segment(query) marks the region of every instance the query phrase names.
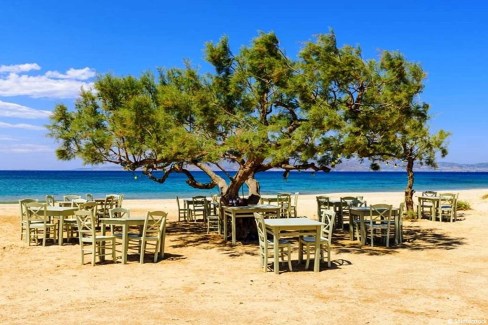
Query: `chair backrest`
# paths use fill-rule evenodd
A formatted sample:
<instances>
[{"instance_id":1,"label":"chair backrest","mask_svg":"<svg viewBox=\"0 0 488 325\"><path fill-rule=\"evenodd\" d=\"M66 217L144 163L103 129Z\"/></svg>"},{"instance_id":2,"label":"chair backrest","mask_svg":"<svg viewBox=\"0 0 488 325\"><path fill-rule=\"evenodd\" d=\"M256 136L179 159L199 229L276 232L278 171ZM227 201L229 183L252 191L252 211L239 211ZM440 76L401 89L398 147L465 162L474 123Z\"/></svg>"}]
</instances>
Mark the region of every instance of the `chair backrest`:
<instances>
[{"instance_id":1,"label":"chair backrest","mask_svg":"<svg viewBox=\"0 0 488 325\"><path fill-rule=\"evenodd\" d=\"M160 239L165 232L166 224L167 213L163 211L149 211L146 216L143 232L143 237L156 237Z\"/></svg>"},{"instance_id":2,"label":"chair backrest","mask_svg":"<svg viewBox=\"0 0 488 325\"><path fill-rule=\"evenodd\" d=\"M322 240L326 240L330 245L332 241L332 236L335 220L336 213L331 209L324 209L326 210L322 210L321 220L324 224L322 227Z\"/></svg>"},{"instance_id":3,"label":"chair backrest","mask_svg":"<svg viewBox=\"0 0 488 325\"><path fill-rule=\"evenodd\" d=\"M107 196L103 204L103 209L105 209L107 211L116 207L117 201L115 197L113 196Z\"/></svg>"},{"instance_id":4,"label":"chair backrest","mask_svg":"<svg viewBox=\"0 0 488 325\"><path fill-rule=\"evenodd\" d=\"M281 209L281 213L282 217L284 216L289 217L290 215L291 209L291 195L287 193L278 193L277 196L277 202Z\"/></svg>"},{"instance_id":5,"label":"chair backrest","mask_svg":"<svg viewBox=\"0 0 488 325\"><path fill-rule=\"evenodd\" d=\"M46 223L47 221L47 203L31 202L30 203L26 203L25 206L27 210L27 221L29 222L33 221Z\"/></svg>"},{"instance_id":6,"label":"chair backrest","mask_svg":"<svg viewBox=\"0 0 488 325\"><path fill-rule=\"evenodd\" d=\"M439 196L440 204L441 208L446 205L451 206L453 207L456 203L457 198L457 194L451 193L441 193Z\"/></svg>"},{"instance_id":7,"label":"chair backrest","mask_svg":"<svg viewBox=\"0 0 488 325\"><path fill-rule=\"evenodd\" d=\"M298 207L297 206L299 194L299 192L295 192L293 195L292 206Z\"/></svg>"},{"instance_id":8,"label":"chair backrest","mask_svg":"<svg viewBox=\"0 0 488 325\"><path fill-rule=\"evenodd\" d=\"M316 199L318 207L321 208L329 209L331 205L330 202L330 198L326 196L316 196ZM321 215L320 213L319 216Z\"/></svg>"},{"instance_id":9,"label":"chair backrest","mask_svg":"<svg viewBox=\"0 0 488 325\"><path fill-rule=\"evenodd\" d=\"M193 210L206 210L207 208L207 200L205 196L196 196L192 197L192 202Z\"/></svg>"},{"instance_id":10,"label":"chair backrest","mask_svg":"<svg viewBox=\"0 0 488 325\"><path fill-rule=\"evenodd\" d=\"M53 195L46 195L46 196L45 200L47 205L50 206L55 206L55 199Z\"/></svg>"},{"instance_id":11,"label":"chair backrest","mask_svg":"<svg viewBox=\"0 0 488 325\"><path fill-rule=\"evenodd\" d=\"M96 236L96 223L94 215L92 211L88 210L79 210L74 213L77 222L78 230L79 234L80 244L82 244L82 238L92 237L92 238Z\"/></svg>"},{"instance_id":12,"label":"chair backrest","mask_svg":"<svg viewBox=\"0 0 488 325\"><path fill-rule=\"evenodd\" d=\"M343 214L348 215L351 207L355 207L359 205L359 202L357 198L355 197L349 196L345 196L347 197L342 197L340 198L341 204L341 210Z\"/></svg>"},{"instance_id":13,"label":"chair backrest","mask_svg":"<svg viewBox=\"0 0 488 325\"><path fill-rule=\"evenodd\" d=\"M87 193L86 196L86 200L89 202L94 201L94 197L91 193Z\"/></svg>"},{"instance_id":14,"label":"chair backrest","mask_svg":"<svg viewBox=\"0 0 488 325\"><path fill-rule=\"evenodd\" d=\"M376 204L374 205L370 205L370 208L369 223L372 224L378 221L385 221L389 223L391 219L392 205L384 204Z\"/></svg>"},{"instance_id":15,"label":"chair backrest","mask_svg":"<svg viewBox=\"0 0 488 325\"><path fill-rule=\"evenodd\" d=\"M81 204L77 207L81 210L86 210L93 211L93 212L96 216L97 203L93 201L88 201L88 202Z\"/></svg>"},{"instance_id":16,"label":"chair backrest","mask_svg":"<svg viewBox=\"0 0 488 325\"><path fill-rule=\"evenodd\" d=\"M28 211L27 210L27 206L25 206L29 203L36 202L38 201L34 199L23 199L19 200L20 213L21 221L23 221L27 220Z\"/></svg>"},{"instance_id":17,"label":"chair backrest","mask_svg":"<svg viewBox=\"0 0 488 325\"><path fill-rule=\"evenodd\" d=\"M182 209L181 205L180 204L180 199L177 195L176 197L177 204L178 210L179 211L183 210Z\"/></svg>"},{"instance_id":18,"label":"chair backrest","mask_svg":"<svg viewBox=\"0 0 488 325\"><path fill-rule=\"evenodd\" d=\"M429 197L435 197L437 196L437 192L433 191L424 191L423 193L422 191L422 196Z\"/></svg>"},{"instance_id":19,"label":"chair backrest","mask_svg":"<svg viewBox=\"0 0 488 325\"><path fill-rule=\"evenodd\" d=\"M79 195L64 195L63 198L64 201L71 201L75 199L81 199L81 196Z\"/></svg>"},{"instance_id":20,"label":"chair backrest","mask_svg":"<svg viewBox=\"0 0 488 325\"><path fill-rule=\"evenodd\" d=\"M257 228L258 237L260 249L265 252L266 252L268 244L267 239L266 231L264 221L264 216L258 212L254 212L254 216Z\"/></svg>"},{"instance_id":21,"label":"chair backrest","mask_svg":"<svg viewBox=\"0 0 488 325\"><path fill-rule=\"evenodd\" d=\"M109 210L109 214L110 218L130 218L130 210L123 208L118 207Z\"/></svg>"}]
</instances>

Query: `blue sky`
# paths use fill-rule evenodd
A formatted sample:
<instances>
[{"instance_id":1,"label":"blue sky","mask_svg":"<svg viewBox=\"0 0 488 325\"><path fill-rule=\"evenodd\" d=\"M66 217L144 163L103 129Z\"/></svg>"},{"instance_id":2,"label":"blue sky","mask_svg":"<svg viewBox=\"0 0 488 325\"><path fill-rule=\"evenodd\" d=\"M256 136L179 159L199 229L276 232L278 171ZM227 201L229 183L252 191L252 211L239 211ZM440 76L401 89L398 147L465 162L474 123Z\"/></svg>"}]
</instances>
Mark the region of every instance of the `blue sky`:
<instances>
[{"instance_id":1,"label":"blue sky","mask_svg":"<svg viewBox=\"0 0 488 325\"><path fill-rule=\"evenodd\" d=\"M238 51L241 46L249 44L259 31L275 32L288 56L295 57L305 41L314 41L314 35L335 31L339 45L360 46L366 59L377 58L382 50L399 50L410 60L420 64L428 75L421 99L431 105L431 131L442 129L452 132L449 143L449 156L440 161L463 163L488 162L488 134L486 130L488 125L488 1L431 1L294 1L217 1L213 0L189 1L97 1L85 0L55 1L0 1L0 169L69 169L83 166L80 161L63 162L56 159L54 152L56 145L53 139L47 138L44 126L48 123L48 116L58 102L71 107L81 87L89 87L97 74L138 75L145 71L155 71L157 67L183 67L183 60L188 59L204 73L210 68L203 59L204 42L216 42L224 35L228 35L233 50Z\"/></svg>"}]
</instances>

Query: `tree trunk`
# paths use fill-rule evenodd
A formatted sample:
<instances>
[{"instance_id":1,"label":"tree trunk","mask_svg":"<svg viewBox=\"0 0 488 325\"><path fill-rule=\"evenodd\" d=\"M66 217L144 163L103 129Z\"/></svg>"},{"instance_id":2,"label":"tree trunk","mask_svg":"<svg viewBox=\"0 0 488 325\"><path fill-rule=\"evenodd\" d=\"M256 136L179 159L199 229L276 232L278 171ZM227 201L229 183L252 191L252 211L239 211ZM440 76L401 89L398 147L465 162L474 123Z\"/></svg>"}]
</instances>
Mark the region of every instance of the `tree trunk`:
<instances>
[{"instance_id":1,"label":"tree trunk","mask_svg":"<svg viewBox=\"0 0 488 325\"><path fill-rule=\"evenodd\" d=\"M259 200L259 182L254 179L255 170L259 164L255 162L248 162L240 168L228 187L226 192L222 195L221 204L228 205L229 200L239 198L239 191L245 182L249 188L249 200ZM257 238L257 232L254 218L236 218L236 237L241 240L253 240Z\"/></svg>"},{"instance_id":2,"label":"tree trunk","mask_svg":"<svg viewBox=\"0 0 488 325\"><path fill-rule=\"evenodd\" d=\"M407 161L407 165L406 169L407 173L407 186L405 190L405 203L407 211L407 213L413 213L413 196L414 192L413 188L414 182L414 174L413 169L414 161L412 158L408 158Z\"/></svg>"}]
</instances>

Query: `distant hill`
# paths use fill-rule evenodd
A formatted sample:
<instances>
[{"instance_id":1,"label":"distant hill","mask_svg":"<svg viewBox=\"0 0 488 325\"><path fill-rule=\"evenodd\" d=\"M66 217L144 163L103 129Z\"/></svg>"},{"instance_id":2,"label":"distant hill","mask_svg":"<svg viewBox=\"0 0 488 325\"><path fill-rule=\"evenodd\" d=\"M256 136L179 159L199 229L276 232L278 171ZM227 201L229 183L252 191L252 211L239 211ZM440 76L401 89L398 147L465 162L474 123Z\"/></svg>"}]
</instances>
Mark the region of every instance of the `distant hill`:
<instances>
[{"instance_id":1,"label":"distant hill","mask_svg":"<svg viewBox=\"0 0 488 325\"><path fill-rule=\"evenodd\" d=\"M436 170L430 167L417 165L414 167L414 171L429 171L448 172L446 171L455 172L488 172L488 163L464 164L448 162L439 162L438 165L439 166ZM370 171L370 162L368 161L361 162L357 160L348 160L336 166L333 170L338 171ZM388 164L382 163L380 171L402 171L406 169L402 163L397 163L396 165L393 163Z\"/></svg>"},{"instance_id":2,"label":"distant hill","mask_svg":"<svg viewBox=\"0 0 488 325\"><path fill-rule=\"evenodd\" d=\"M488 172L488 163L465 164L446 162L438 162L439 168L435 169L430 167L415 165L414 172L422 171L455 172ZM352 160L347 160L334 167L332 171L365 171L363 172L371 171L369 161L360 162L359 160L351 159ZM76 170L97 171L120 171L124 170L120 166L112 165L103 165L99 166L80 168ZM404 171L405 167L400 163L395 164L393 163L386 164L382 162L380 171ZM195 168L190 168L190 170L199 170Z\"/></svg>"}]
</instances>

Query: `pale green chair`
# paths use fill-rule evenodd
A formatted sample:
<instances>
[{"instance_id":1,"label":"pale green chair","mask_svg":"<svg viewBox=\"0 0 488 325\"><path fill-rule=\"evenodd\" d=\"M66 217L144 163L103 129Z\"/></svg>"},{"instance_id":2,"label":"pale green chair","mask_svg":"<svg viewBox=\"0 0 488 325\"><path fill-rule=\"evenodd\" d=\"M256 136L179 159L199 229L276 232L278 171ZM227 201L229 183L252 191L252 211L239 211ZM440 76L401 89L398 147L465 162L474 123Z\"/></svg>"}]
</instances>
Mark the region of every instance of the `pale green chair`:
<instances>
[{"instance_id":1,"label":"pale green chair","mask_svg":"<svg viewBox=\"0 0 488 325\"><path fill-rule=\"evenodd\" d=\"M146 216L143 228L142 235L133 234L129 234L129 241L135 241L139 243L140 263L144 263L144 257L147 249L153 247L152 251L154 252L154 263L158 262L158 257L164 258L164 249L167 213L163 211L149 211Z\"/></svg>"},{"instance_id":2,"label":"pale green chair","mask_svg":"<svg viewBox=\"0 0 488 325\"><path fill-rule=\"evenodd\" d=\"M321 211L321 222L325 224L321 227L320 248L321 256L313 258L321 258L325 261L325 252L327 256L328 267L331 267L332 234L333 232L336 214L333 209L325 209ZM305 268L308 269L310 260L310 254L315 252L315 246L316 240L315 236L305 236L299 240L299 248L302 252L306 253L306 263Z\"/></svg>"},{"instance_id":3,"label":"pale green chair","mask_svg":"<svg viewBox=\"0 0 488 325\"><path fill-rule=\"evenodd\" d=\"M79 210L74 213L77 221L79 241L81 250L81 264L84 265L84 259L86 255L92 255L91 260L92 266L95 266L97 257L101 260L107 256L111 256L113 261L116 262L115 236L107 235L99 235L96 231L96 220L92 210Z\"/></svg>"},{"instance_id":4,"label":"pale green chair","mask_svg":"<svg viewBox=\"0 0 488 325\"><path fill-rule=\"evenodd\" d=\"M45 246L47 239L51 239L56 242L57 228L57 223L51 223L47 214L47 203L31 202L25 204L27 216L26 228L29 247L33 240L38 244L39 239L42 234L42 245Z\"/></svg>"},{"instance_id":5,"label":"pale green chair","mask_svg":"<svg viewBox=\"0 0 488 325\"><path fill-rule=\"evenodd\" d=\"M259 241L259 251L261 267L265 273L268 267L268 260L269 256L273 253L274 249L274 241L268 240L264 222L264 218L262 214L255 212L254 215L257 228L258 237ZM280 254L283 263L285 255L287 256L288 266L289 270L292 271L291 256L291 243L287 240L281 238L278 245Z\"/></svg>"},{"instance_id":6,"label":"pale green chair","mask_svg":"<svg viewBox=\"0 0 488 325\"><path fill-rule=\"evenodd\" d=\"M364 221L365 223L366 236L365 240L370 239L370 243L373 248L374 244L374 238L378 236L385 239L386 247L389 247L390 236L395 236L395 223L394 218L392 215L392 205L384 204L370 205L370 213L368 219Z\"/></svg>"}]
</instances>

